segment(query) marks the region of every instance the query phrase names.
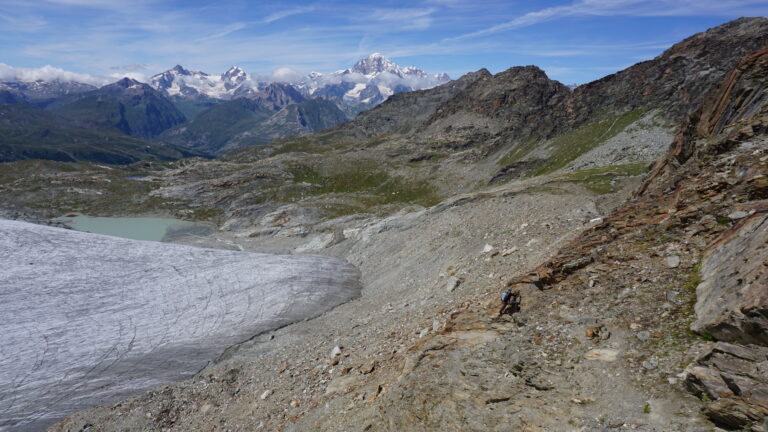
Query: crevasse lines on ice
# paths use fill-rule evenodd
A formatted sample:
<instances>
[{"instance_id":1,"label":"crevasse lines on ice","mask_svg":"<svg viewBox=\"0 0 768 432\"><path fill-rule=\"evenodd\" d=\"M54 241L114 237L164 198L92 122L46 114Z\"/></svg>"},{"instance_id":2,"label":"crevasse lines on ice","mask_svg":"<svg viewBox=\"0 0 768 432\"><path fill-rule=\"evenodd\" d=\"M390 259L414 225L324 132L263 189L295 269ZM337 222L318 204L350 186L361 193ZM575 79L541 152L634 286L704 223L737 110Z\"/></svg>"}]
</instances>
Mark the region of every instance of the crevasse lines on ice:
<instances>
[{"instance_id":1,"label":"crevasse lines on ice","mask_svg":"<svg viewBox=\"0 0 768 432\"><path fill-rule=\"evenodd\" d=\"M1 379L0 429L12 425L49 423L69 412L95 404L104 404L192 374L232 345L258 334L328 309L359 295L360 285L358 271L347 262L334 258L313 256L280 256L195 248L187 246L127 240L22 223L0 220L0 267L8 270L0 273L0 315L6 319L0 321Z\"/></svg>"}]
</instances>

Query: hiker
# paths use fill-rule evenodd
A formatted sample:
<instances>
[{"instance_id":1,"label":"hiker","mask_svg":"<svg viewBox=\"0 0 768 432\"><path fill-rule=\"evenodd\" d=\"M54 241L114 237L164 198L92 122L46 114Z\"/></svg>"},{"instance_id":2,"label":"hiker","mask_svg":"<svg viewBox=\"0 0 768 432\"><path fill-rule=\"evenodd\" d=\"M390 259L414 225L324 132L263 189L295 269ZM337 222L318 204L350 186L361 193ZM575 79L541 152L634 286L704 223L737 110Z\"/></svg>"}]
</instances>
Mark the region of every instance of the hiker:
<instances>
[{"instance_id":1,"label":"hiker","mask_svg":"<svg viewBox=\"0 0 768 432\"><path fill-rule=\"evenodd\" d=\"M507 311L511 314L520 311L520 295L518 291L513 292L511 288L508 287L501 295L502 306L499 312L499 316L503 315Z\"/></svg>"},{"instance_id":2,"label":"hiker","mask_svg":"<svg viewBox=\"0 0 768 432\"><path fill-rule=\"evenodd\" d=\"M520 295L519 291L515 291L512 295L512 299L510 301L510 313L513 314L520 311Z\"/></svg>"}]
</instances>

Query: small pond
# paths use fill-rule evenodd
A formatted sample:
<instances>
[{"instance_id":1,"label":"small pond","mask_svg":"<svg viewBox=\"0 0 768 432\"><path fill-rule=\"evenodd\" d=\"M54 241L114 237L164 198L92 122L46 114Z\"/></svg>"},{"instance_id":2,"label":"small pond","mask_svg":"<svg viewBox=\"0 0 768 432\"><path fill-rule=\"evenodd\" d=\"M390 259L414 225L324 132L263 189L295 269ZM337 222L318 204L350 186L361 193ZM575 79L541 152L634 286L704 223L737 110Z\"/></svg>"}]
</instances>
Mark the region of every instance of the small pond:
<instances>
[{"instance_id":1,"label":"small pond","mask_svg":"<svg viewBox=\"0 0 768 432\"><path fill-rule=\"evenodd\" d=\"M138 240L155 241L171 241L175 238L186 236L208 236L216 229L213 224L205 222L194 222L171 218L149 217L96 217L84 215L68 215L54 219L69 225L74 229L80 231Z\"/></svg>"}]
</instances>

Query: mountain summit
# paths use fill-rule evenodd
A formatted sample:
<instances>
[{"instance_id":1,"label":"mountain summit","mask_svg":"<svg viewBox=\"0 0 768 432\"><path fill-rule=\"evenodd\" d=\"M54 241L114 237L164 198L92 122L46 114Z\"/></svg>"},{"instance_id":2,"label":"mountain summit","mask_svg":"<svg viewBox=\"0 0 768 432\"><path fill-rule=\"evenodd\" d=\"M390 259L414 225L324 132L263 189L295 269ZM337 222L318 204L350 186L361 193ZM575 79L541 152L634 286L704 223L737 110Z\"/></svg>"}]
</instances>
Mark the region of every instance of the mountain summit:
<instances>
[{"instance_id":1,"label":"mountain summit","mask_svg":"<svg viewBox=\"0 0 768 432\"><path fill-rule=\"evenodd\" d=\"M337 98L343 101L346 105L358 107L364 109L375 105L385 100L391 95L407 91L419 90L431 88L449 81L450 77L445 73L430 75L424 71L414 66L403 67L398 65L379 53L373 53L367 57L361 59L351 68L341 70L329 75L325 75L314 72L308 75L301 85L311 95L318 95L328 98Z\"/></svg>"},{"instance_id":2,"label":"mountain summit","mask_svg":"<svg viewBox=\"0 0 768 432\"><path fill-rule=\"evenodd\" d=\"M372 53L371 55L358 61L352 68L341 71L341 74L356 73L373 77L385 73L389 73L397 76L401 78L408 76L413 76L422 78L429 76L426 72L414 66L401 67L379 53ZM446 81L450 79L447 74L443 73L435 76Z\"/></svg>"},{"instance_id":3,"label":"mountain summit","mask_svg":"<svg viewBox=\"0 0 768 432\"><path fill-rule=\"evenodd\" d=\"M237 87L247 80L249 79L244 69L238 66L233 66L220 76L224 86L227 90L231 90Z\"/></svg>"},{"instance_id":4,"label":"mountain summit","mask_svg":"<svg viewBox=\"0 0 768 432\"><path fill-rule=\"evenodd\" d=\"M374 53L366 58L359 60L349 71L360 73L365 75L380 74L378 73L388 72L396 75L401 76L401 68L379 53Z\"/></svg>"}]
</instances>

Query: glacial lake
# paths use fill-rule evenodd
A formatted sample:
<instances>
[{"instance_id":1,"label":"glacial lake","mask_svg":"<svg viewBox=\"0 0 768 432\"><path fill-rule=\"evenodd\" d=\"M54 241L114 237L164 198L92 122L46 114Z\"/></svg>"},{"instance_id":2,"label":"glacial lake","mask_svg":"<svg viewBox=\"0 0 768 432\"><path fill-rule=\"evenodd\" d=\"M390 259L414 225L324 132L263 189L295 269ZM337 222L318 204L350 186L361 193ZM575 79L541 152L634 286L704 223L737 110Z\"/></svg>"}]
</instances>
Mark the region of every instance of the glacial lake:
<instances>
[{"instance_id":1,"label":"glacial lake","mask_svg":"<svg viewBox=\"0 0 768 432\"><path fill-rule=\"evenodd\" d=\"M64 216L54 219L68 225L78 231L93 233L136 240L155 241L170 241L176 237L192 235L193 236L208 236L216 229L212 223L186 221L173 218L147 217L96 217L84 215L75 215L73 216Z\"/></svg>"}]
</instances>

